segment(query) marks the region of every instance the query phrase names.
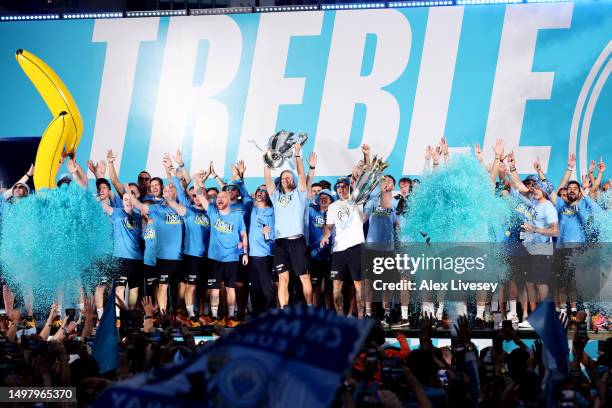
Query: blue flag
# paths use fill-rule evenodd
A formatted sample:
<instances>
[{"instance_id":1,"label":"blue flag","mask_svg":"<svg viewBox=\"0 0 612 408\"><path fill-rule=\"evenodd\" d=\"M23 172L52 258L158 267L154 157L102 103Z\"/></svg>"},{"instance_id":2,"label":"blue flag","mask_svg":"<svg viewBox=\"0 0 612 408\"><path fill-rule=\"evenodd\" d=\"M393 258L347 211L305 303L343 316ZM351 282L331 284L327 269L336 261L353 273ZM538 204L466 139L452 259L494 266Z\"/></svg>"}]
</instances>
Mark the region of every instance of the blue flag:
<instances>
[{"instance_id":1,"label":"blue flag","mask_svg":"<svg viewBox=\"0 0 612 408\"><path fill-rule=\"evenodd\" d=\"M568 359L569 354L568 341L564 328L561 322L558 318L555 308L555 303L548 299L538 305L534 311L529 315L527 319L537 334L541 339L544 345L554 359L560 372L564 374L569 374Z\"/></svg>"},{"instance_id":2,"label":"blue flag","mask_svg":"<svg viewBox=\"0 0 612 408\"><path fill-rule=\"evenodd\" d=\"M134 376L106 390L92 406L103 408L117 408L133 405L145 406L153 403L157 408L178 407L261 407L324 408L331 404L341 383L371 328L371 322L338 316L334 311L300 305L281 310L275 309L236 328L230 333L208 344L188 360Z\"/></svg>"},{"instance_id":3,"label":"blue flag","mask_svg":"<svg viewBox=\"0 0 612 408\"><path fill-rule=\"evenodd\" d=\"M119 350L118 346L119 340L119 334L116 325L115 292L114 284L107 300L102 317L97 328L93 345L93 355L99 367L101 373L105 373L116 369L119 365Z\"/></svg>"}]
</instances>

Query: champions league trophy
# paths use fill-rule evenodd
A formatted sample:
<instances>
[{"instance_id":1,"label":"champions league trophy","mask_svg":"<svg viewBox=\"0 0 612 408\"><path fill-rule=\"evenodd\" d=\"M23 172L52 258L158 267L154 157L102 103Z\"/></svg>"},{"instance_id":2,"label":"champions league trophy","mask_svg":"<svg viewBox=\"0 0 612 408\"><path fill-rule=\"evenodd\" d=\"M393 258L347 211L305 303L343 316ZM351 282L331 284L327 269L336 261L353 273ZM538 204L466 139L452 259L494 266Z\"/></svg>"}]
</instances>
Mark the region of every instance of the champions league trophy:
<instances>
[{"instance_id":1,"label":"champions league trophy","mask_svg":"<svg viewBox=\"0 0 612 408\"><path fill-rule=\"evenodd\" d=\"M389 165L381 158L374 156L369 166L364 164L361 174L358 177L352 190L350 200L355 205L364 204L368 197L381 181L383 177L382 173Z\"/></svg>"},{"instance_id":2,"label":"champions league trophy","mask_svg":"<svg viewBox=\"0 0 612 408\"><path fill-rule=\"evenodd\" d=\"M270 168L278 168L283 164L285 160L291 159L294 155L294 146L297 144L303 145L308 138L307 133L300 132L296 134L292 132L281 130L269 138L267 149L259 149L265 152L263 155L264 163Z\"/></svg>"}]
</instances>

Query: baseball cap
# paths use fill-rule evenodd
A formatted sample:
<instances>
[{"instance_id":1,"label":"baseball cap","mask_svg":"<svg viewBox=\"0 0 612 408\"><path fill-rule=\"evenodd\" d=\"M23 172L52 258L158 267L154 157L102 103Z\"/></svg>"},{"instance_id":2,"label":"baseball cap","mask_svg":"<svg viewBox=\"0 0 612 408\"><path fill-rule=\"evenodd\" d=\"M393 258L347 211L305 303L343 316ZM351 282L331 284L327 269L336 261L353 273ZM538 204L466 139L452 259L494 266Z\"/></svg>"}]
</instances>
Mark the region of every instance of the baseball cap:
<instances>
[{"instance_id":1,"label":"baseball cap","mask_svg":"<svg viewBox=\"0 0 612 408\"><path fill-rule=\"evenodd\" d=\"M317 196L316 200L316 204L319 205L319 199L321 195L326 195L331 198L331 202L335 202L335 198L332 192L328 189L322 189Z\"/></svg>"},{"instance_id":2,"label":"baseball cap","mask_svg":"<svg viewBox=\"0 0 612 408\"><path fill-rule=\"evenodd\" d=\"M551 188L551 184L547 183L545 183L541 180L537 180L534 184L534 188L541 190L542 192L548 196L552 193L553 189Z\"/></svg>"},{"instance_id":3,"label":"baseball cap","mask_svg":"<svg viewBox=\"0 0 612 408\"><path fill-rule=\"evenodd\" d=\"M228 191L230 188L231 187L238 189L238 181L234 180L230 180L223 186L222 191Z\"/></svg>"},{"instance_id":4,"label":"baseball cap","mask_svg":"<svg viewBox=\"0 0 612 408\"><path fill-rule=\"evenodd\" d=\"M351 183L349 178L345 177L341 177L339 178L338 178L334 186L334 190L337 190L337 186L340 184L345 184L349 187L350 187Z\"/></svg>"},{"instance_id":5,"label":"baseball cap","mask_svg":"<svg viewBox=\"0 0 612 408\"><path fill-rule=\"evenodd\" d=\"M22 186L26 189L28 196L31 192L31 190L29 186L25 183L15 183L13 187L13 191L17 186Z\"/></svg>"}]
</instances>

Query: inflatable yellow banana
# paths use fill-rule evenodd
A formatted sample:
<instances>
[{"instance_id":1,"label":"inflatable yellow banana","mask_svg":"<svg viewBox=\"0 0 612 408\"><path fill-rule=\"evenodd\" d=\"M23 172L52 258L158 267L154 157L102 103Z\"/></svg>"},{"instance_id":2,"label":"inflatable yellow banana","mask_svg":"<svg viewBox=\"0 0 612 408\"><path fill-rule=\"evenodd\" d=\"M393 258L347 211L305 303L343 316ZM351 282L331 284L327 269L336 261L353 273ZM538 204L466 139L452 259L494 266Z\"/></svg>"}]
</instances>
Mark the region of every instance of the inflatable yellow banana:
<instances>
[{"instance_id":1,"label":"inflatable yellow banana","mask_svg":"<svg viewBox=\"0 0 612 408\"><path fill-rule=\"evenodd\" d=\"M64 147L69 139L74 138L76 134L76 130L74 126L74 120L68 112L60 112L58 117L52 120L44 132L38 147L35 164L34 177L34 182L36 190L44 188L54 188L56 185L55 179L64 155Z\"/></svg>"},{"instance_id":2,"label":"inflatable yellow banana","mask_svg":"<svg viewBox=\"0 0 612 408\"><path fill-rule=\"evenodd\" d=\"M83 129L83 123L81 115L77 106L72 96L58 75L42 60L30 52L20 49L16 50L16 58L20 66L36 88L50 110L54 118L58 118L61 112L66 112L73 123L74 133L69 134L65 142L66 147L65 154L73 156L78 147ZM38 168L38 163L36 163L34 168ZM45 133L46 134L51 125Z\"/></svg>"}]
</instances>

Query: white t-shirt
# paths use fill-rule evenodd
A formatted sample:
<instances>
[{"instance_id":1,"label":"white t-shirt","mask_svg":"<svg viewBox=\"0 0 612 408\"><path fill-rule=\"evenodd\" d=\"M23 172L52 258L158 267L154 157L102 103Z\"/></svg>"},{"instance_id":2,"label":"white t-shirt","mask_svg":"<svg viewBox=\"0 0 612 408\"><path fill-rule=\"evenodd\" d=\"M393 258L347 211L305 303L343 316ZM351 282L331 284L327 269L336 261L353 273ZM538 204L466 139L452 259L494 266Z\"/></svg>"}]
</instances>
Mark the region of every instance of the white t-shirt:
<instances>
[{"instance_id":1,"label":"white t-shirt","mask_svg":"<svg viewBox=\"0 0 612 408\"><path fill-rule=\"evenodd\" d=\"M342 251L359 244L364 243L363 222L363 205L356 206L343 200L332 202L329 207L327 213L327 225L335 225L334 231L335 235L333 245L332 252L337 252Z\"/></svg>"},{"instance_id":2,"label":"white t-shirt","mask_svg":"<svg viewBox=\"0 0 612 408\"><path fill-rule=\"evenodd\" d=\"M524 244L528 252L532 255L553 255L553 244L552 237L538 233L528 232L525 235ZM558 223L558 214L555 206L548 199L545 202L539 203L538 202L534 208L535 212L535 217L533 224L538 228L543 229L548 228L550 224Z\"/></svg>"}]
</instances>

